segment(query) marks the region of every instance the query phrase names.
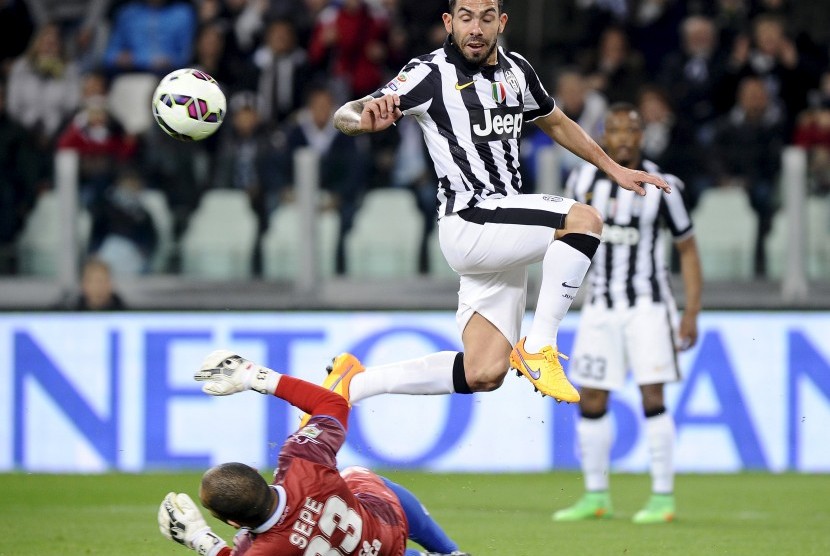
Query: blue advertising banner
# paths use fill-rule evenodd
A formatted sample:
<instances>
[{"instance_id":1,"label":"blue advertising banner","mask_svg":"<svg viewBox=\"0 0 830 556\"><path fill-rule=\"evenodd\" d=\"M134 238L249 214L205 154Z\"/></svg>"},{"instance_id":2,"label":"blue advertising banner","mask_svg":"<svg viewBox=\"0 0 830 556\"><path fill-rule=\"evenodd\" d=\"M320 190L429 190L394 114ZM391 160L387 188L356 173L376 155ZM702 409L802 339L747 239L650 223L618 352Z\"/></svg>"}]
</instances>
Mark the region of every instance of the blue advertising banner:
<instances>
[{"instance_id":1,"label":"blue advertising banner","mask_svg":"<svg viewBox=\"0 0 830 556\"><path fill-rule=\"evenodd\" d=\"M272 368L319 383L332 356L349 350L370 366L411 358L434 351L461 349L452 312L273 313L224 313L0 314L0 471L65 472L141 471L157 469L200 469L222 461L242 461L261 468L272 467L281 443L299 422L299 411L280 401L251 392L219 399L203 395L192 377L207 352L224 347ZM740 470L830 472L830 313L713 312L702 314L699 344L680 357L685 379L667 388L667 404L677 423L677 467L679 472L731 472ZM535 471L578 468L574 426L578 408L539 397L525 380L511 373L498 391L467 396L379 396L354 405L348 442L340 454L340 465L456 471ZM612 454L615 471L646 471L648 463L638 389L632 383L611 398L616 435ZM559 334L561 351L569 353L578 314L569 314Z\"/></svg>"}]
</instances>

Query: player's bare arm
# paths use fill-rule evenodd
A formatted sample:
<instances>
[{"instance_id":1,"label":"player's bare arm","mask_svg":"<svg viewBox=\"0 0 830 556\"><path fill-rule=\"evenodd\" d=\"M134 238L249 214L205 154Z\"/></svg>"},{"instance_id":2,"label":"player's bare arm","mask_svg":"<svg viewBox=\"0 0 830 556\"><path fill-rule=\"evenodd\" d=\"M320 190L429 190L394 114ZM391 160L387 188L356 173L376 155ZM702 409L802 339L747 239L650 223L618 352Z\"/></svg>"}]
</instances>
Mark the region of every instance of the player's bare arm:
<instances>
[{"instance_id":1,"label":"player's bare arm","mask_svg":"<svg viewBox=\"0 0 830 556\"><path fill-rule=\"evenodd\" d=\"M633 170L620 165L610 158L606 152L576 123L557 107L549 114L534 121L552 139L588 162L596 166L622 187L635 192L641 195L645 194L644 184L652 184L667 193L671 193L671 188L665 180L659 177L640 170Z\"/></svg>"},{"instance_id":2,"label":"player's bare arm","mask_svg":"<svg viewBox=\"0 0 830 556\"><path fill-rule=\"evenodd\" d=\"M399 108L400 100L398 95L388 94L377 99L370 96L349 102L336 111L333 118L335 127L342 132L351 136L380 131L388 128L401 118L402 114Z\"/></svg>"},{"instance_id":3,"label":"player's bare arm","mask_svg":"<svg viewBox=\"0 0 830 556\"><path fill-rule=\"evenodd\" d=\"M702 275L700 259L695 238L691 236L676 243L680 258L681 273L684 284L685 300L685 306L679 329L680 350L686 350L695 345L698 336L697 323L697 318L701 308Z\"/></svg>"}]
</instances>

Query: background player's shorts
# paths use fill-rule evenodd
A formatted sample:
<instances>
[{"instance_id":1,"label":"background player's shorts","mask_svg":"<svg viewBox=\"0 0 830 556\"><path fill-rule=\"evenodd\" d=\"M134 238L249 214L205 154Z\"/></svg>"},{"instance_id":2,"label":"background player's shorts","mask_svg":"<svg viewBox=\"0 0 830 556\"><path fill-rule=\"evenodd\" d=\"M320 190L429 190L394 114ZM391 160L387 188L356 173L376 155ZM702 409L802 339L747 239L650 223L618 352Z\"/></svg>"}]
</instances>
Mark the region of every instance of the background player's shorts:
<instances>
[{"instance_id":1,"label":"background player's shorts","mask_svg":"<svg viewBox=\"0 0 830 556\"><path fill-rule=\"evenodd\" d=\"M640 385L675 382L680 379L675 350L678 317L674 304L656 303L643 297L632 307L621 307L610 309L601 304L585 304L582 309L575 343L569 364L568 377L573 383L586 387L610 391L618 390L623 387L628 370L632 371L636 383Z\"/></svg>"},{"instance_id":2,"label":"background player's shorts","mask_svg":"<svg viewBox=\"0 0 830 556\"><path fill-rule=\"evenodd\" d=\"M472 315L477 312L497 327L512 345L518 342L525 310L527 290L527 266L542 260L553 238L554 230L563 228L568 211L577 202L559 196L536 194L527 194L485 200L475 207L442 218L439 222L439 238L442 251L448 263L460 276L459 305L457 315L457 323L462 333Z\"/></svg>"}]
</instances>

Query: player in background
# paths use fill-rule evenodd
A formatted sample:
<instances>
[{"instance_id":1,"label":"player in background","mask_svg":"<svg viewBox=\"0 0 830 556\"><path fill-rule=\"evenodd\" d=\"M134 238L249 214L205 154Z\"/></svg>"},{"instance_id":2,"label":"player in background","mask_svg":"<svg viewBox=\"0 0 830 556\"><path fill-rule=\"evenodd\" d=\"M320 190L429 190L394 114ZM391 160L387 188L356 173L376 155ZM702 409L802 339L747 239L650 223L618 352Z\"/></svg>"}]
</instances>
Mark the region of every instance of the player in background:
<instances>
[{"instance_id":1,"label":"player in background","mask_svg":"<svg viewBox=\"0 0 830 556\"><path fill-rule=\"evenodd\" d=\"M674 421L664 404L664 384L680 379L676 352L693 346L697 338L697 318L701 305L701 268L692 222L680 194L669 195L651 188L645 196L637 196L621 187L609 176L589 164L573 170L566 185L567 194L596 208L602 215L605 224L602 243L596 253L588 279L590 286L582 310L569 371L570 378L581 387L580 418L577 423L578 442L586 492L576 504L552 515L557 522L611 517L613 511L609 491L609 471L613 424L607 412L610 392L623 388L629 367L640 387L652 482L652 495L646 506L632 517L635 523L659 523L672 521L675 515L673 454L675 441ZM604 145L609 155L621 164L661 174L661 170L653 163L642 158L640 149L643 127L643 119L632 104L620 103L610 106L605 119ZM685 295L685 308L677 329L678 312L670 289L661 226L667 227L679 252ZM682 182L670 174L661 175L673 188L682 190Z\"/></svg>"},{"instance_id":2,"label":"player in background","mask_svg":"<svg viewBox=\"0 0 830 556\"><path fill-rule=\"evenodd\" d=\"M342 397L323 388L254 364L228 351L216 351L209 355L195 376L197 381L206 381L202 391L211 395L222 396L250 390L280 398L309 413L311 417L307 424L288 437L281 450L272 483L268 484L258 471L243 463L224 463L209 469L202 477L199 493L202 505L215 517L238 529L232 549L209 528L199 509L187 494L170 492L159 506L158 521L162 535L194 550L201 556L276 556L337 554L344 556L466 556L430 516L414 495L402 487L361 467L350 467L338 473L335 456L345 441L349 406ZM419 543L427 552L406 548L407 537Z\"/></svg>"},{"instance_id":3,"label":"player in background","mask_svg":"<svg viewBox=\"0 0 830 556\"><path fill-rule=\"evenodd\" d=\"M510 366L525 376L537 390L560 401L577 402L580 396L564 374L557 346L558 326L570 307L598 246L603 222L594 207L557 196L523 193L518 157L522 123L531 120L559 144L602 169L623 187L643 196L649 183L670 191L663 178L616 164L581 128L558 109L526 58L498 47L497 41L508 20L501 0L451 0L442 20L448 35L442 48L411 60L393 81L366 97L346 103L334 114L335 127L350 135L383 131L404 115L411 115L420 124L438 179L440 245L447 262L461 276L457 320L462 335L463 353L441 352L408 361L363 370L357 362L346 382L341 380L341 371L336 367L325 384L338 389L351 402L382 393L429 394L466 393L498 389ZM527 265L543 260L543 275L532 325L526 338L519 337L527 296Z\"/></svg>"}]
</instances>

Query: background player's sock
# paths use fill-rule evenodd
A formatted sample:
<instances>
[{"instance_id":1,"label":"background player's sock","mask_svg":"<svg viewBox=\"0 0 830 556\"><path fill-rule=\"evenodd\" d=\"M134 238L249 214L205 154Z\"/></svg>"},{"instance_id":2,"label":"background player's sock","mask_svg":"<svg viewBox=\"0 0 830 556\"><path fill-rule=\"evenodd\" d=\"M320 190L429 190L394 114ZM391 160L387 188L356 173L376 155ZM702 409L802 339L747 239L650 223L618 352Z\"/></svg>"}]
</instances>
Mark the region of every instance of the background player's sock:
<instances>
[{"instance_id":1,"label":"background player's sock","mask_svg":"<svg viewBox=\"0 0 830 556\"><path fill-rule=\"evenodd\" d=\"M569 309L590 266L591 260L599 244L599 239L589 235L570 233L551 243L545 255L542 265L542 281L533 320L525 344L525 350L530 353L538 353L545 345L556 346L559 325Z\"/></svg>"},{"instance_id":2,"label":"background player's sock","mask_svg":"<svg viewBox=\"0 0 830 556\"><path fill-rule=\"evenodd\" d=\"M432 518L426 509L414 495L403 487L381 476L384 482L398 497L404 510L409 526L409 538L424 547L427 551L448 554L458 549L457 544L453 542ZM420 554L416 550L413 554Z\"/></svg>"},{"instance_id":3,"label":"background player's sock","mask_svg":"<svg viewBox=\"0 0 830 556\"><path fill-rule=\"evenodd\" d=\"M350 386L350 403L354 403L362 399L380 394L389 393L422 395L427 394L448 394L456 392L453 373L457 352L444 351L431 354L426 356L386 365L367 367L365 371L353 377Z\"/></svg>"},{"instance_id":4,"label":"background player's sock","mask_svg":"<svg viewBox=\"0 0 830 556\"><path fill-rule=\"evenodd\" d=\"M577 423L578 443L581 455L581 466L583 471L585 487L587 492L607 491L609 487L609 476L610 454L612 439L612 423L609 415L605 413L598 417L582 416Z\"/></svg>"},{"instance_id":5,"label":"background player's sock","mask_svg":"<svg viewBox=\"0 0 830 556\"><path fill-rule=\"evenodd\" d=\"M645 432L650 458L650 466L652 481L652 492L660 494L669 494L673 492L674 480L673 454L675 441L675 426L673 416L664 409L659 413L647 416L645 423Z\"/></svg>"}]
</instances>

